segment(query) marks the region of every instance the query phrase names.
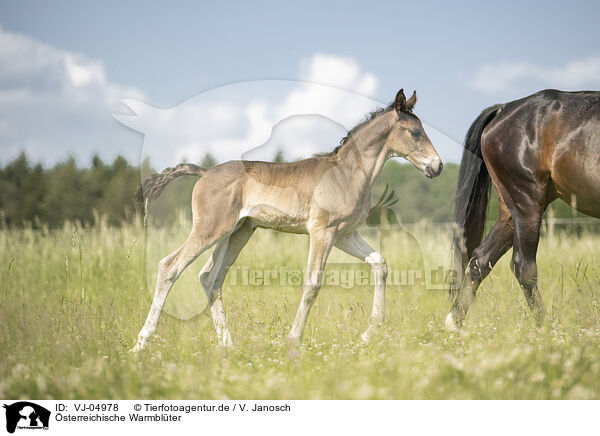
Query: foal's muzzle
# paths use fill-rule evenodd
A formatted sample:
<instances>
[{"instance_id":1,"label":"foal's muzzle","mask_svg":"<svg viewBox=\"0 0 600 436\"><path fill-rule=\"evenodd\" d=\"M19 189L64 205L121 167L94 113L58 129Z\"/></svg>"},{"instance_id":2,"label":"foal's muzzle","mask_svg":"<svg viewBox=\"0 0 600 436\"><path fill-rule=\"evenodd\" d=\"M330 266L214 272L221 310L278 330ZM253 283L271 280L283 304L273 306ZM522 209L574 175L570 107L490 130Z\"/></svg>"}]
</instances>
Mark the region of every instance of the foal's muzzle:
<instances>
[{"instance_id":1,"label":"foal's muzzle","mask_svg":"<svg viewBox=\"0 0 600 436\"><path fill-rule=\"evenodd\" d=\"M425 175L429 178L433 178L439 176L441 173L443 168L443 164L440 158L438 157L434 157L426 166L424 171Z\"/></svg>"}]
</instances>

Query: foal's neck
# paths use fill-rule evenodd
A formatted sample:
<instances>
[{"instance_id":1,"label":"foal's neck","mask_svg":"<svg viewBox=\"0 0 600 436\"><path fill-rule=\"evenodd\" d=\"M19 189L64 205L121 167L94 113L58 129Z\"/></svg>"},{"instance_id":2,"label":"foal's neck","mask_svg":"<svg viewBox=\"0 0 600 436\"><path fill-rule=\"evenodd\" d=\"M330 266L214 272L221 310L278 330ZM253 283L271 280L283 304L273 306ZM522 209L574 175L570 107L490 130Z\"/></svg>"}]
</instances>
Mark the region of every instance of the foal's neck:
<instances>
[{"instance_id":1,"label":"foal's neck","mask_svg":"<svg viewBox=\"0 0 600 436\"><path fill-rule=\"evenodd\" d=\"M359 132L349 138L338 154L338 160L341 165L347 166L364 177L364 182L372 189L384 165L388 158L385 148L385 136L379 135L367 134L370 132Z\"/></svg>"}]
</instances>

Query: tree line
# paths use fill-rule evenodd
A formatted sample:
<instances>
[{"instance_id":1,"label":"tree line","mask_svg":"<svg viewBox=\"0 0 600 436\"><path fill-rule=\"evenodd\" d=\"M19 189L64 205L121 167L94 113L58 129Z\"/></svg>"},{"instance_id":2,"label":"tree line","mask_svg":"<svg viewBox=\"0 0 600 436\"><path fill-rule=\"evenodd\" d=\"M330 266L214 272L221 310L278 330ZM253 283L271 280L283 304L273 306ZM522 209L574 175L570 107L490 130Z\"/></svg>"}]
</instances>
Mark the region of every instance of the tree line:
<instances>
[{"instance_id":1,"label":"tree line","mask_svg":"<svg viewBox=\"0 0 600 436\"><path fill-rule=\"evenodd\" d=\"M3 227L18 228L27 225L38 227L45 225L51 228L60 227L67 220L91 224L101 215L112 225L117 225L135 212L135 206L131 200L131 192L139 182L139 168L130 165L123 157L119 156L111 163L105 163L97 155L93 158L90 167L79 168L72 157L49 168L45 168L40 164L32 164L23 152L19 156L0 170L0 213Z\"/></svg>"},{"instance_id":2,"label":"tree line","mask_svg":"<svg viewBox=\"0 0 600 436\"><path fill-rule=\"evenodd\" d=\"M116 226L129 222L142 214L142 206L133 202L132 195L140 181L140 174L147 174L152 171L148 162L143 162L142 167L130 164L124 157L118 156L111 162L104 162L99 156L94 156L89 166L79 167L73 157L48 168L32 163L23 152L18 157L0 169L0 227L5 228L20 228L24 226L57 228L63 226L66 221L79 222L84 225L92 225L101 219L110 225ZM441 176L435 179L427 179L417 170L409 164L394 159L386 164L373 192L373 202L377 201L387 185L399 199L393 208L401 223L411 223L426 220L436 222L452 222L453 204L458 174L458 165L450 163L445 166ZM189 212L192 187L198 178L187 176L174 180L167 188L153 209L152 218L159 223L167 223L174 218L177 211L183 209ZM552 207L554 217L573 217L573 212L569 206L560 202L555 202ZM488 219L494 219L497 215L497 205L495 195L491 194ZM215 166L216 160L208 154L199 164L204 167ZM283 160L280 153L272 159L279 162Z\"/></svg>"}]
</instances>

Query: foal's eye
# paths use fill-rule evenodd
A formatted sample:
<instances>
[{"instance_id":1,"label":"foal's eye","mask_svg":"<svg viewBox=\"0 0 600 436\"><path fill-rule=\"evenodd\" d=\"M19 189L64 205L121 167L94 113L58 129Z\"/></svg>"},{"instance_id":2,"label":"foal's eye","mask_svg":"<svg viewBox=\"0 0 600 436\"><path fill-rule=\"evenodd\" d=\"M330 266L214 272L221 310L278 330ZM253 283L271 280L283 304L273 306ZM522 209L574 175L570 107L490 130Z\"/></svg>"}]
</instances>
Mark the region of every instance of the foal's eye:
<instances>
[{"instance_id":1,"label":"foal's eye","mask_svg":"<svg viewBox=\"0 0 600 436\"><path fill-rule=\"evenodd\" d=\"M410 132L412 136L415 140L417 140L421 138L422 134L420 130L410 130Z\"/></svg>"}]
</instances>

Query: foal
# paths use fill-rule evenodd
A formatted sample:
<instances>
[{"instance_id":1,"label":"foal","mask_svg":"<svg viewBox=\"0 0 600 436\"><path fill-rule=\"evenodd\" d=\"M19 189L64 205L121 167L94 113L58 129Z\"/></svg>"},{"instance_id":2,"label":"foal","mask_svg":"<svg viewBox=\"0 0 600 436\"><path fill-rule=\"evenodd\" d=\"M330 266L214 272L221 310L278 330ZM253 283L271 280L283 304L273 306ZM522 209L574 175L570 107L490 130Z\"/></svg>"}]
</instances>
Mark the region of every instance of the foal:
<instances>
[{"instance_id":1,"label":"foal","mask_svg":"<svg viewBox=\"0 0 600 436\"><path fill-rule=\"evenodd\" d=\"M201 176L194 188L192 199L193 227L187 240L182 246L159 263L157 283L151 309L132 352L141 350L155 331L167 294L183 270L203 252L215 244L215 249L200 273L200 280L207 297L218 339L224 345L232 344L222 300L222 287L227 271L258 226L285 232L309 235L310 246L300 305L289 336L290 342L299 342L310 310L319 292L324 267L332 246L369 263L375 275L374 300L370 324L361 339L368 341L372 329L384 320L384 290L387 273L385 259L362 239L356 230L367 218L371 199L371 191L384 164L391 157L404 157L428 177L439 176L443 166L420 121L412 112L416 99L415 92L408 101L401 89L392 104L371 113L367 120L354 127L335 150L328 154L290 163L275 163L251 161L231 161L210 169L205 169L189 164L182 164L146 178L137 191L138 198L145 197L146 206L157 197L169 181L184 174Z\"/></svg>"}]
</instances>

